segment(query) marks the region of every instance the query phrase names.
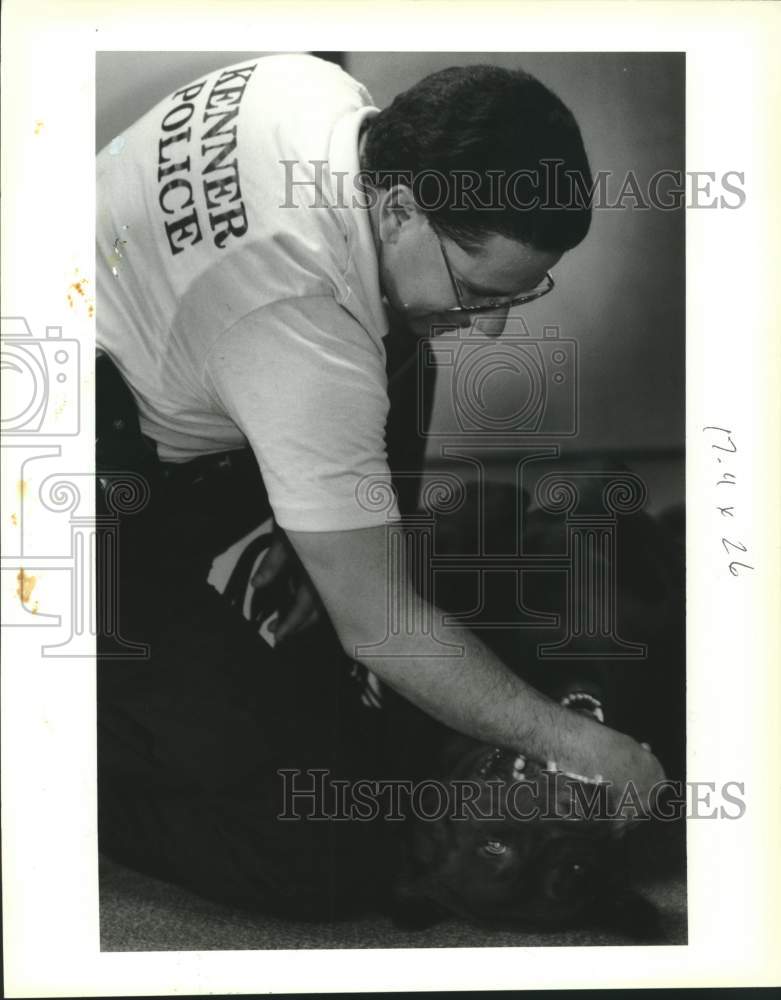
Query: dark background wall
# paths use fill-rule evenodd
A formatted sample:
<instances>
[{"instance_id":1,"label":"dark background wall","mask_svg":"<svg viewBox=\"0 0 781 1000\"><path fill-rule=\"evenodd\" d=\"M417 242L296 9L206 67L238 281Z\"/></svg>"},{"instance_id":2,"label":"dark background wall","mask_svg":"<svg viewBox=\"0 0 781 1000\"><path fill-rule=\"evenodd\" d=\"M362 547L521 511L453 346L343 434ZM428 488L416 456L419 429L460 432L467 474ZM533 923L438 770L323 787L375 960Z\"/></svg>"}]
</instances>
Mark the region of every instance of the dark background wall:
<instances>
[{"instance_id":1,"label":"dark background wall","mask_svg":"<svg viewBox=\"0 0 781 1000\"><path fill-rule=\"evenodd\" d=\"M579 435L563 443L563 453L574 457L596 451L667 460L682 456L684 431L685 350L685 227L683 211L597 210L589 238L555 267L555 293L524 308L522 314L533 337L546 325L558 325L562 337L575 339L579 350ZM684 170L685 61L680 53L544 53L346 52L344 67L367 86L378 106L386 106L395 95L430 72L449 65L483 62L529 70L555 91L572 110L580 124L594 171L606 169L620 177L632 169L643 187L656 170ZM96 137L99 148L172 89L220 66L259 54L235 51L212 53L99 52L96 83ZM451 429L450 409L438 399L434 419L437 430ZM496 392L510 394L518 391L517 383L497 375ZM683 491L679 475L673 496Z\"/></svg>"}]
</instances>

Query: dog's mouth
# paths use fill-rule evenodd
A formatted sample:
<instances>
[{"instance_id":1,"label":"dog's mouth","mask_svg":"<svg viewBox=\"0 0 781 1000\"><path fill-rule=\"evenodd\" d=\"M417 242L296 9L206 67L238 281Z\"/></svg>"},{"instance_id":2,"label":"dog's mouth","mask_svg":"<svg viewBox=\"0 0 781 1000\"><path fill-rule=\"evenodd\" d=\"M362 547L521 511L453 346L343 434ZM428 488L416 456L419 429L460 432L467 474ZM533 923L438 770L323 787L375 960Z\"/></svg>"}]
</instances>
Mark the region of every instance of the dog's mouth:
<instances>
[{"instance_id":1,"label":"dog's mouth","mask_svg":"<svg viewBox=\"0 0 781 1000\"><path fill-rule=\"evenodd\" d=\"M477 759L472 765L470 776L483 781L495 780L514 781L522 781L536 777L540 769L534 761L521 754L499 747L481 748Z\"/></svg>"},{"instance_id":2,"label":"dog's mouth","mask_svg":"<svg viewBox=\"0 0 781 1000\"><path fill-rule=\"evenodd\" d=\"M476 782L489 788L496 785L500 802L510 800L516 809L513 815L523 814L523 819L542 814L547 820L588 821L610 816L608 792L610 786L600 778L562 771L553 761L546 763L508 748L481 745L459 757L448 769L449 780L459 782ZM604 834L615 824L598 824Z\"/></svg>"},{"instance_id":3,"label":"dog's mouth","mask_svg":"<svg viewBox=\"0 0 781 1000\"><path fill-rule=\"evenodd\" d=\"M450 777L456 780L476 780L480 781L501 780L524 780L528 767L531 772L533 766L524 756L505 748L483 745L479 745L456 760L450 767Z\"/></svg>"},{"instance_id":4,"label":"dog's mouth","mask_svg":"<svg viewBox=\"0 0 781 1000\"><path fill-rule=\"evenodd\" d=\"M561 771L554 762L544 763L521 753L506 748L481 745L463 756L456 762L451 771L451 777L464 780L472 779L482 781L502 780L507 782L534 781L546 773L560 773L563 779L581 784L597 786L603 784L601 776L590 777L585 775Z\"/></svg>"}]
</instances>

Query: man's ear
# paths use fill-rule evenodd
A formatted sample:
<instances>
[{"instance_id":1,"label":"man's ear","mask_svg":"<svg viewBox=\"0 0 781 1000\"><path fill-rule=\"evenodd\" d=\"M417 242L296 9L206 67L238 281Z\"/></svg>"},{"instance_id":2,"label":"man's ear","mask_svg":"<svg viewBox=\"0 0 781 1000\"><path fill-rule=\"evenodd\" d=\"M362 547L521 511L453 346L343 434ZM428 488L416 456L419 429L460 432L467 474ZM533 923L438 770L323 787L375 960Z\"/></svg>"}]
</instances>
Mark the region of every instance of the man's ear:
<instances>
[{"instance_id":1,"label":"man's ear","mask_svg":"<svg viewBox=\"0 0 781 1000\"><path fill-rule=\"evenodd\" d=\"M404 227L422 221L424 214L416 203L410 188L405 185L400 184L390 187L381 197L379 207L379 234L383 243L393 244L397 242Z\"/></svg>"}]
</instances>

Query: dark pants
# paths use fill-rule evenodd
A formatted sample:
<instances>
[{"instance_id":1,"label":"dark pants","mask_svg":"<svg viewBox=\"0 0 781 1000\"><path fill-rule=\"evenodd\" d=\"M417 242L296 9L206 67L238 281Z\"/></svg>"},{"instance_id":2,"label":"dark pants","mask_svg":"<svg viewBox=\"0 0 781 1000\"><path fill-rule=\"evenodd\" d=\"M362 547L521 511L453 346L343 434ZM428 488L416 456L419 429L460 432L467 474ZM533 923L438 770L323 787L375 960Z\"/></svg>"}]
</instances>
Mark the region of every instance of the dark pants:
<instances>
[{"instance_id":1,"label":"dark pants","mask_svg":"<svg viewBox=\"0 0 781 1000\"><path fill-rule=\"evenodd\" d=\"M240 612L205 581L214 557L263 521L271 513L257 466L249 451L200 460L177 469L162 465L139 430L132 398L108 358L99 358L97 380L97 511L109 514L125 472L144 479L150 497L142 509L118 517L118 572L99 545L98 608L104 627L98 641L99 846L102 851L131 866L190 887L202 894L302 916L328 917L376 897L386 866L376 864L377 832L372 824L278 819L285 792L279 769L326 768L333 777L372 777L380 765L383 737L377 711L363 707L353 670L327 621L272 650ZM121 642L147 645L145 657L119 656Z\"/></svg>"}]
</instances>

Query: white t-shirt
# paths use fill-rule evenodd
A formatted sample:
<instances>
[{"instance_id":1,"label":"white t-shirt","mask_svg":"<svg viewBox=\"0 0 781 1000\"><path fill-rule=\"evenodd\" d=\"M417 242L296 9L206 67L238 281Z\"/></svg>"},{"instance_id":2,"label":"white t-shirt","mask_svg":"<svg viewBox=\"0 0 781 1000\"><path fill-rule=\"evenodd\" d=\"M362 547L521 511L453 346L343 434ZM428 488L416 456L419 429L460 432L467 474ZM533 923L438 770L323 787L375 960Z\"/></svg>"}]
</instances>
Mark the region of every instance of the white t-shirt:
<instances>
[{"instance_id":1,"label":"white t-shirt","mask_svg":"<svg viewBox=\"0 0 781 1000\"><path fill-rule=\"evenodd\" d=\"M97 341L121 370L138 403L142 432L157 442L160 459L177 462L250 444L257 457L276 519L282 527L297 530L335 530L371 526L399 516L395 506L370 503L384 491L367 490L369 479L389 483L384 436L388 405L383 338L389 332L378 279L377 257L367 210L353 203L353 179L358 170L358 135L362 121L377 112L366 89L334 65L306 55L266 56L217 71L174 92L99 153L97 167Z\"/></svg>"}]
</instances>

